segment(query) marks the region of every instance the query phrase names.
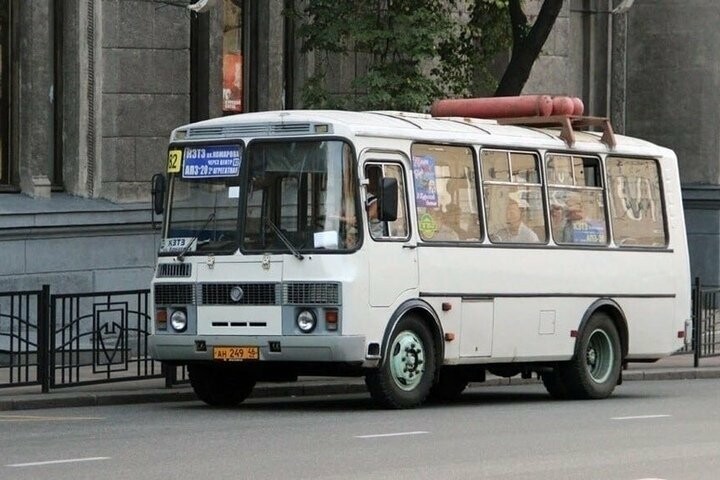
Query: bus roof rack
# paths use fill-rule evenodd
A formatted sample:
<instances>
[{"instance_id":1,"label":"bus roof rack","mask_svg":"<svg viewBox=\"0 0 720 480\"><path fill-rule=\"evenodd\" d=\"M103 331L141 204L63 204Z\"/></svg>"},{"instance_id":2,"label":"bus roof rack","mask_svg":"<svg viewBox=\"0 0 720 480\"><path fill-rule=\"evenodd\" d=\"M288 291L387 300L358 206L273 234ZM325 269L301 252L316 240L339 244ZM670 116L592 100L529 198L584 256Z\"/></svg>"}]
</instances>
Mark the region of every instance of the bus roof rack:
<instances>
[{"instance_id":1,"label":"bus roof rack","mask_svg":"<svg viewBox=\"0 0 720 480\"><path fill-rule=\"evenodd\" d=\"M615 135L609 119L605 117L596 117L565 115L556 115L552 116L545 116L498 118L496 123L504 125L522 125L536 127L561 127L560 137L571 147L575 144L575 138L574 131L590 127L601 127L603 132L601 142L605 143L609 148L614 149L616 145Z\"/></svg>"}]
</instances>

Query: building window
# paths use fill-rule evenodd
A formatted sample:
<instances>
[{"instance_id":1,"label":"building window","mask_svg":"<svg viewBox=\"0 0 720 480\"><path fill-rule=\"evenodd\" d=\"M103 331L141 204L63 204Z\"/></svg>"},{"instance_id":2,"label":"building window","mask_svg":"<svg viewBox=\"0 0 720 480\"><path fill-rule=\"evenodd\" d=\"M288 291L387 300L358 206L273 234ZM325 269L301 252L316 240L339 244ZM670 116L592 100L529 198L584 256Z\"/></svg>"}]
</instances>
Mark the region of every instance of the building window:
<instances>
[{"instance_id":1,"label":"building window","mask_svg":"<svg viewBox=\"0 0 720 480\"><path fill-rule=\"evenodd\" d=\"M223 108L223 114L233 114L245 111L243 100L244 86L243 57L243 10L242 6L243 0L224 0L223 21Z\"/></svg>"},{"instance_id":2,"label":"building window","mask_svg":"<svg viewBox=\"0 0 720 480\"><path fill-rule=\"evenodd\" d=\"M10 67L10 42L11 38L10 31L10 2L0 2L0 187L9 185L13 183L13 173L11 169L9 151L9 121Z\"/></svg>"}]
</instances>

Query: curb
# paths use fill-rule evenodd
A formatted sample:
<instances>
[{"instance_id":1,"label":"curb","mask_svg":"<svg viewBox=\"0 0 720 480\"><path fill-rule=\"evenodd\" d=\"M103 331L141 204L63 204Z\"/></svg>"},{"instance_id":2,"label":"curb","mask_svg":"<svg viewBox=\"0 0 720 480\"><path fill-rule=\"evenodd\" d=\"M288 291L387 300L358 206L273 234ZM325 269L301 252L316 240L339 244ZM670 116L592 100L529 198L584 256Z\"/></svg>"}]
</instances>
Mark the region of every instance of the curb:
<instances>
[{"instance_id":1,"label":"curb","mask_svg":"<svg viewBox=\"0 0 720 480\"><path fill-rule=\"evenodd\" d=\"M6 411L116 405L149 403L194 401L198 399L189 387L182 386L172 389L156 389L134 393L125 391L98 393L87 393L89 392L47 394L40 396L33 394L24 395L20 398L0 399L0 411ZM351 379L345 382L317 383L267 384L256 387L249 398L275 398L368 393L363 380ZM623 370L623 381L683 380L698 379L720 379L720 366L710 368L686 369ZM472 383L472 387L486 387L512 385L525 385L541 383L539 379L505 378L491 377L482 383Z\"/></svg>"}]
</instances>

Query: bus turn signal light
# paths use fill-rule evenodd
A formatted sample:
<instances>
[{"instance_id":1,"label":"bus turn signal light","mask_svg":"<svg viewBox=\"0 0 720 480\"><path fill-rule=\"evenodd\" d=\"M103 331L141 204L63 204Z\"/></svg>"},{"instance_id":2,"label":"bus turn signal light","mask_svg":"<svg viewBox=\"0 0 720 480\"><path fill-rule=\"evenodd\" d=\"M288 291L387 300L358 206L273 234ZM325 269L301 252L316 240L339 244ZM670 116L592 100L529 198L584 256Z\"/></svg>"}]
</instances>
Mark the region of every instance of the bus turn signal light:
<instances>
[{"instance_id":1,"label":"bus turn signal light","mask_svg":"<svg viewBox=\"0 0 720 480\"><path fill-rule=\"evenodd\" d=\"M155 313L156 329L159 330L167 330L167 309L157 309Z\"/></svg>"},{"instance_id":2,"label":"bus turn signal light","mask_svg":"<svg viewBox=\"0 0 720 480\"><path fill-rule=\"evenodd\" d=\"M329 331L334 331L338 329L338 310L325 310L325 317L326 329Z\"/></svg>"}]
</instances>

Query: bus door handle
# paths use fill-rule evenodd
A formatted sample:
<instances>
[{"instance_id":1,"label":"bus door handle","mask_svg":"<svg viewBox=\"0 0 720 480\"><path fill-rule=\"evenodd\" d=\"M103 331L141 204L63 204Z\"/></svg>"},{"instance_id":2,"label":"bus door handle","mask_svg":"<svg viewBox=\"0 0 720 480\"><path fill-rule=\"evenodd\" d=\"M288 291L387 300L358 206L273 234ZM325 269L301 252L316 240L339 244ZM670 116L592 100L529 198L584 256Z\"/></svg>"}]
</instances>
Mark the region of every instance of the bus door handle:
<instances>
[{"instance_id":1,"label":"bus door handle","mask_svg":"<svg viewBox=\"0 0 720 480\"><path fill-rule=\"evenodd\" d=\"M403 245L403 248L410 249L415 249L417 248L417 244L415 243L408 243Z\"/></svg>"}]
</instances>

